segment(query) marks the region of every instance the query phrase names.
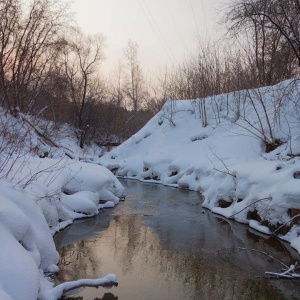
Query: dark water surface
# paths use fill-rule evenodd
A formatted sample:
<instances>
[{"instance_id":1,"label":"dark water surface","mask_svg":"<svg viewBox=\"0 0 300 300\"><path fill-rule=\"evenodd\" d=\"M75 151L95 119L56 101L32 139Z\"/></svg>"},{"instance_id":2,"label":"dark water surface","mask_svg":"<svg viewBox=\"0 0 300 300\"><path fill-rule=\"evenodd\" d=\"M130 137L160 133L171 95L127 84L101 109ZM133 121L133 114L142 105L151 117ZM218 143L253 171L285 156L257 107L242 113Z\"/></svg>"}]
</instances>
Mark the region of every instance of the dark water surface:
<instances>
[{"instance_id":1,"label":"dark water surface","mask_svg":"<svg viewBox=\"0 0 300 300\"><path fill-rule=\"evenodd\" d=\"M297 281L268 279L264 278L264 271L280 271L281 265L276 261L258 252L249 251L253 249L264 251L288 265L298 258L298 254L286 244L258 233L243 225L228 220L224 220L201 207L202 199L198 193L157 185L121 180L126 189L127 198L114 209L102 212L95 218L78 222L57 235L55 240L61 256L60 269L58 281L103 277L109 273L116 273L120 285L109 290L101 288L86 288L76 295L75 299L96 300L151 300L246 299L300 299L300 285ZM249 250L238 250L241 246Z\"/></svg>"}]
</instances>

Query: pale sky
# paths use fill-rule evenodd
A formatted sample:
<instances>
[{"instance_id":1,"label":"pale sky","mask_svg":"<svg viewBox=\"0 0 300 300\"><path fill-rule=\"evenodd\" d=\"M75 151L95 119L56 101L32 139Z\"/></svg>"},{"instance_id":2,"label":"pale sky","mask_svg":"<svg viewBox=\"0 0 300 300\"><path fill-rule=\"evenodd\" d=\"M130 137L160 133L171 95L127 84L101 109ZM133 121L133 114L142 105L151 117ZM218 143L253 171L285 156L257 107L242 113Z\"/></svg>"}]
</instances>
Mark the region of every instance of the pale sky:
<instances>
[{"instance_id":1,"label":"pale sky","mask_svg":"<svg viewBox=\"0 0 300 300\"><path fill-rule=\"evenodd\" d=\"M198 42L198 35L202 41L211 37L216 37L219 33L216 22L217 18L217 12L221 7L221 3L227 0L73 0L72 10L75 12L75 18L84 33L90 34L101 33L106 37L106 48L105 50L106 60L103 66L105 71L110 71L118 64L118 60L123 58L123 51L129 39L138 43L139 48L138 53L142 67L147 72L154 72L158 70L158 67L170 66L177 63L192 53L196 53Z\"/></svg>"}]
</instances>

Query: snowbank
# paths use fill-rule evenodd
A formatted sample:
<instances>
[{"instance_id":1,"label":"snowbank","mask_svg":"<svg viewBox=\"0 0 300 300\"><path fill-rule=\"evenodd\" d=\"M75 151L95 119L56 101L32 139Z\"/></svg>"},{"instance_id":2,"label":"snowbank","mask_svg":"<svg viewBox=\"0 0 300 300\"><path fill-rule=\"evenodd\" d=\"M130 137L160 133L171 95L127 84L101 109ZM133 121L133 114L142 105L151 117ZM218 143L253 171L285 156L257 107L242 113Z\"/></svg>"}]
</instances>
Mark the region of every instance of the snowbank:
<instances>
[{"instance_id":1,"label":"snowbank","mask_svg":"<svg viewBox=\"0 0 300 300\"><path fill-rule=\"evenodd\" d=\"M37 299L39 289L40 277L39 269L46 271L55 268L58 261L58 254L52 241L52 237L44 217L36 204L35 199L28 194L14 188L6 182L2 181L0 185L1 194L0 199L1 203L0 210L0 242L1 246L0 265L0 282L1 292L7 295L7 299L29 299L27 300Z\"/></svg>"},{"instance_id":2,"label":"snowbank","mask_svg":"<svg viewBox=\"0 0 300 300\"><path fill-rule=\"evenodd\" d=\"M0 299L24 300L43 299L58 299L64 290L78 284L94 284L101 285L105 283L115 282L116 278L112 276L100 280L66 284L52 288L54 284L44 276L48 273L54 273L58 271L57 265L59 257L52 238L52 234L70 224L76 218L88 217L96 215L102 207L113 207L124 194L124 188L112 173L104 167L76 161L69 159L43 159L26 155L15 160L13 156L3 170L6 175L6 179L0 181L0 243L1 247L0 256ZM108 202L101 204L101 199Z\"/></svg>"},{"instance_id":3,"label":"snowbank","mask_svg":"<svg viewBox=\"0 0 300 300\"><path fill-rule=\"evenodd\" d=\"M99 159L100 163L110 169L118 176L184 188L202 192L205 198L203 205L214 212L247 224L253 228L262 232L275 234L288 241L300 252L300 231L298 214L300 214L300 148L300 104L299 100L300 84L296 81L291 80L269 87L220 95L196 100L168 101L159 113L155 116L137 133L121 145Z\"/></svg>"}]
</instances>

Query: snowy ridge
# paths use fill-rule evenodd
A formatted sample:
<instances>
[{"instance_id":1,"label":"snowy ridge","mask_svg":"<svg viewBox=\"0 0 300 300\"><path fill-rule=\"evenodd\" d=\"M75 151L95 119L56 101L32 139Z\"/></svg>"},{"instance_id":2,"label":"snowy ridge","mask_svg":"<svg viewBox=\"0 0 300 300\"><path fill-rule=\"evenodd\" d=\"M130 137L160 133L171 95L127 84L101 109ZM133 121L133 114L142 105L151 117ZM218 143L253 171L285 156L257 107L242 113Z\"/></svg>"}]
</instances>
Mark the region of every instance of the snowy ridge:
<instances>
[{"instance_id":1,"label":"snowy ridge","mask_svg":"<svg viewBox=\"0 0 300 300\"><path fill-rule=\"evenodd\" d=\"M299 99L300 87L298 80L289 80L273 86L230 93L196 100L168 101L159 113L155 116L137 133L117 148L101 157L99 162L114 172L117 176L137 179L143 181L159 183L202 192L205 198L203 206L210 209L214 212L247 224L253 228L265 233L275 234L288 241L300 253L300 229L299 225L300 203L300 103Z\"/></svg>"}]
</instances>

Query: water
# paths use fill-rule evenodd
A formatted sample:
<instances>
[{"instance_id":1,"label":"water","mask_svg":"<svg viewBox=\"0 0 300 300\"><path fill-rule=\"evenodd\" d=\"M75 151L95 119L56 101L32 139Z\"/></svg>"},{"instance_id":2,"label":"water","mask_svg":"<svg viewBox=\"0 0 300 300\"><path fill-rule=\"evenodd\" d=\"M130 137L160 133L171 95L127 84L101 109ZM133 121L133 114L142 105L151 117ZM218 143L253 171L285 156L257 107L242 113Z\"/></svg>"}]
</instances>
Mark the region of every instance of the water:
<instances>
[{"instance_id":1,"label":"water","mask_svg":"<svg viewBox=\"0 0 300 300\"><path fill-rule=\"evenodd\" d=\"M198 193L134 181L122 181L128 195L125 202L121 202L116 208L102 212L95 218L78 222L57 235L55 239L61 255L60 270L58 281L74 280L82 278L93 278L102 277L109 273L114 273L118 276L119 286L108 290L101 288L86 288L67 299L104 300L151 300L246 299L300 299L300 285L297 281L268 279L263 276L265 271L280 271L281 266L276 259L288 264L293 263L299 256L287 244L260 234L245 226L232 221L222 219L201 207L202 199ZM268 252L273 259L251 249ZM240 246L249 250L239 250Z\"/></svg>"}]
</instances>

